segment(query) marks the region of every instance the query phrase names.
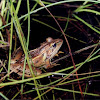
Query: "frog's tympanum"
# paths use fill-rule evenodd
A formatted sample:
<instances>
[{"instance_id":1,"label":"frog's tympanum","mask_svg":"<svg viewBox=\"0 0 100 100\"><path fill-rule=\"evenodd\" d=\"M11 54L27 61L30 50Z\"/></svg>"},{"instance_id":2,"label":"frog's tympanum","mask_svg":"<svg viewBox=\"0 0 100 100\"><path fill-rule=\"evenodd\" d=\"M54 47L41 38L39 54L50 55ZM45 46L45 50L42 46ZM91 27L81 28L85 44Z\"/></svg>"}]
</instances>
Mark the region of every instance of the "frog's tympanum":
<instances>
[{"instance_id":1,"label":"frog's tympanum","mask_svg":"<svg viewBox=\"0 0 100 100\"><path fill-rule=\"evenodd\" d=\"M49 68L50 68L51 63L51 59L55 56L62 45L63 41L62 39L54 39L50 37L49 36L46 40L46 42L42 43L41 46L33 50L30 50L29 53L30 57L29 55L30 60L31 61L29 61L31 65L34 65L34 67L32 67L33 71L35 75L39 75L43 72L38 68L42 66L46 68L46 69ZM15 53L17 53L12 57L11 62L11 64L10 69L13 70L13 71L21 76L22 76L24 63L25 55L24 55L22 50L20 49L22 48L18 48ZM25 71L25 77L31 77L31 74L28 64L26 64ZM35 66L35 70L34 68Z\"/></svg>"}]
</instances>

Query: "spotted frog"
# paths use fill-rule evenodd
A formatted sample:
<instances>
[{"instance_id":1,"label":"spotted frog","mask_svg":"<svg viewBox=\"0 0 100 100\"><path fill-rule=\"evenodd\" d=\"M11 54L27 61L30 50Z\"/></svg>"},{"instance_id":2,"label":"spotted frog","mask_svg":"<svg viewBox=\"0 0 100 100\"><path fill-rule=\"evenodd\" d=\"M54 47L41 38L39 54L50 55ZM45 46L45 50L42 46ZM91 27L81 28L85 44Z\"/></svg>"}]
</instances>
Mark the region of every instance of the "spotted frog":
<instances>
[{"instance_id":1,"label":"spotted frog","mask_svg":"<svg viewBox=\"0 0 100 100\"><path fill-rule=\"evenodd\" d=\"M30 50L29 53L29 58L30 58L29 60L30 64L34 66L33 68L32 66L32 69L35 75L39 75L43 72L39 69L41 66L47 69L50 68L51 64L51 59L55 56L62 45L63 41L62 39L54 39L50 37L49 36L46 40L46 42L44 42L40 45L41 46L33 50ZM18 48L16 51L14 56L13 56L11 60L11 64L10 69L13 70L15 70L13 71L21 76L23 71L23 67L24 63L25 55L24 55L22 50L20 49L22 48ZM31 74L28 64L26 64L25 71L25 76L27 77L31 77ZM35 66L35 70L34 68Z\"/></svg>"}]
</instances>

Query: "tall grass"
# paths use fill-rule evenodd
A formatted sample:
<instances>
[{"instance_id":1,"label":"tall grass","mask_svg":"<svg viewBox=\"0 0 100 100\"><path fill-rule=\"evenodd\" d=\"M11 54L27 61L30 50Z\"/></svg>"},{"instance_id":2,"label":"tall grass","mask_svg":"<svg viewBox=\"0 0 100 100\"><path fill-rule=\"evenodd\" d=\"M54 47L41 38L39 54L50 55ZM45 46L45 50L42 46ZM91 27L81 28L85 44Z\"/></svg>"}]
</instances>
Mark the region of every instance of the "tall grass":
<instances>
[{"instance_id":1,"label":"tall grass","mask_svg":"<svg viewBox=\"0 0 100 100\"><path fill-rule=\"evenodd\" d=\"M77 74L74 73L76 72L90 62L92 62L96 60L97 59L99 59L100 55L99 56L100 49L96 47L100 44L100 43L96 43L93 50L92 51L86 59L81 62L80 62L77 64L75 64L76 68L74 70L74 66L68 66L63 67L65 65L60 65L62 66L62 69L60 69L57 71L45 73L43 73L39 76L35 76L32 70L31 65L29 61L29 55L28 57L29 51L28 47L30 43L29 40L30 34L30 24L31 22L30 15L34 14L34 16L38 16L40 15L36 13L39 11L42 11L43 9L52 7L52 6L56 7L57 5L61 5L65 3L67 4L68 3L81 2L81 5L76 8L71 14L72 15L68 15L68 18L61 16L54 16L54 18L58 19L67 20L63 30L65 33L66 37L68 37L75 40L83 43L86 44L86 42L80 40L67 34L66 35L66 31L70 22L71 21L78 22L78 21L82 23L85 26L97 34L100 34L100 30L96 25L95 27L77 15L80 13L85 12L94 14L99 16L100 14L100 12L92 9L90 8L95 4L99 4L100 2L100 1L90 0L67 0L56 2L49 2L44 1L41 3L41 1L39 0L34 0L33 6L31 10L30 5L30 0L27 0L27 14L23 15L20 17L18 16L20 8L20 7L23 2L22 0L19 0L17 3L11 0L10 1L8 0L5 2L5 0L2 0L3 6L2 6L0 14L4 19L6 23L5 25L0 16L0 24L1 22L0 31L0 36L1 38L0 43L0 47L7 49L8 45L9 47L9 52L7 68L7 77L2 80L2 82L0 79L0 89L6 88L8 86L19 85L20 85L19 91L15 93L14 93L13 97L9 98L9 96L5 94L1 93L4 91L0 91L0 95L3 99L7 100L8 99L20 99L22 98L17 98L19 94L23 99L23 95L33 93L33 94L36 93L36 97L35 95L32 99L39 99L41 100L46 98L49 99L49 97L47 97L47 93L51 91L52 98L53 100L56 99L55 93L54 92L60 91L67 92L71 92L73 93L73 97L74 99L76 98L76 94L81 94L81 91L75 90L75 85L73 85L76 81L76 84L78 80L80 83L87 79L100 77L100 71L90 71L87 73L86 74L84 70L83 73L75 75ZM10 78L9 76L10 72L10 66L12 50L12 43L14 31L17 33L17 37L19 38L20 43L25 55L25 60L23 70L23 74L22 79L15 80ZM50 29L60 33L62 34L61 30L56 28L49 24L34 18L32 20L39 23L40 24L50 28ZM45 84L42 84L41 80L54 75L63 76L58 79L56 79L53 81L49 80L49 83ZM32 76L32 78L24 78L24 75L26 62L28 63ZM89 93L87 92L88 90L86 86L84 90L82 92L85 98L86 95L89 96L99 97L100 95L97 93ZM27 38L25 38L22 28L23 22L25 21L28 20L27 30L28 30ZM9 39L5 39L3 32L8 26L10 27L8 31L9 31L10 37L6 34L6 37ZM35 88L30 89L30 88L26 91L24 93L23 89L24 90L26 85L32 86ZM63 88L64 85L68 85L66 84L72 84L72 89ZM71 80L72 76L78 76L76 75L80 76L78 79ZM0 67L0 73L2 74L4 67L2 64ZM44 15L42 16L47 16L47 18L50 18L51 17L48 12L48 15ZM9 89L9 93L7 92L8 94L12 93L13 89ZM42 3L43 3L46 6L43 6ZM65 57L62 57L62 59L65 59ZM21 23L20 20L24 21ZM67 44L66 46L64 45L67 49ZM73 16L71 19L70 16ZM62 99L61 97L58 99ZM15 3L16 5L16 6L14 5ZM7 40L11 39L10 40L10 41Z\"/></svg>"}]
</instances>

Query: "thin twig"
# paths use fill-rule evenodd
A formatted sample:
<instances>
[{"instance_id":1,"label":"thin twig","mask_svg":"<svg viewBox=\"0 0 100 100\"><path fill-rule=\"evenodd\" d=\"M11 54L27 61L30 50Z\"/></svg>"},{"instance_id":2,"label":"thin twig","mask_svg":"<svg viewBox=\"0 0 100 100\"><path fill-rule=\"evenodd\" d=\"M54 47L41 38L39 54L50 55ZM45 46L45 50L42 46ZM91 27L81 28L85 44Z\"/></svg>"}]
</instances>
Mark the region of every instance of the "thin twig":
<instances>
[{"instance_id":1,"label":"thin twig","mask_svg":"<svg viewBox=\"0 0 100 100\"><path fill-rule=\"evenodd\" d=\"M81 49L76 51L71 54L74 55L75 55L80 53L84 51L97 46L100 45L100 41L98 44L91 45ZM64 59L69 57L71 55L69 54L66 55L52 62L53 63L57 62Z\"/></svg>"}]
</instances>

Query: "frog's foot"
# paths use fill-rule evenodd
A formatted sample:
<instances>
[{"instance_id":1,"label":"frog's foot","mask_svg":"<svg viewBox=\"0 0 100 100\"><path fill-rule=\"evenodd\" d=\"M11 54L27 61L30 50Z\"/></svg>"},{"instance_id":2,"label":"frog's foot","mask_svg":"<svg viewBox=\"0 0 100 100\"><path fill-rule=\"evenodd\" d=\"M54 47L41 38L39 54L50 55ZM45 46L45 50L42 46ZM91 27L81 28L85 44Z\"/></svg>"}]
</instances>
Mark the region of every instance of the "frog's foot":
<instances>
[{"instance_id":1,"label":"frog's foot","mask_svg":"<svg viewBox=\"0 0 100 100\"><path fill-rule=\"evenodd\" d=\"M50 63L52 64L46 66L45 68L47 69L52 68L55 66L59 65L61 64L52 63L54 64Z\"/></svg>"},{"instance_id":2,"label":"frog's foot","mask_svg":"<svg viewBox=\"0 0 100 100\"><path fill-rule=\"evenodd\" d=\"M58 57L59 55L60 54L65 52L60 51L56 54L54 55Z\"/></svg>"},{"instance_id":3,"label":"frog's foot","mask_svg":"<svg viewBox=\"0 0 100 100\"><path fill-rule=\"evenodd\" d=\"M50 65L52 66L49 68L53 68L52 67L60 65L61 64L54 63Z\"/></svg>"}]
</instances>

